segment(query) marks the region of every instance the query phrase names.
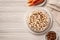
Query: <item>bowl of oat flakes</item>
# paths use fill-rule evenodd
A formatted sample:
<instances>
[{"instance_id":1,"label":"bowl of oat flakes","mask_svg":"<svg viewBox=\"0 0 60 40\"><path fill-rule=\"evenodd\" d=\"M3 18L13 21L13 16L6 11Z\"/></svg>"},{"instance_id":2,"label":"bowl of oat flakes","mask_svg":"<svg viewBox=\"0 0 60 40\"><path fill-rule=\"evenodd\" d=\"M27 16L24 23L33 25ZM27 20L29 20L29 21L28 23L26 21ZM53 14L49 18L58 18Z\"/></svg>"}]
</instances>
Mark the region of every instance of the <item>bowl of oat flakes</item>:
<instances>
[{"instance_id":1,"label":"bowl of oat flakes","mask_svg":"<svg viewBox=\"0 0 60 40\"><path fill-rule=\"evenodd\" d=\"M49 31L52 26L52 17L50 12L45 8L41 7L42 8L38 7L34 7L36 8L31 9L27 12L28 16L27 14L26 20L28 27L28 28L30 31L31 32L35 34L43 34L48 32L48 29Z\"/></svg>"}]
</instances>

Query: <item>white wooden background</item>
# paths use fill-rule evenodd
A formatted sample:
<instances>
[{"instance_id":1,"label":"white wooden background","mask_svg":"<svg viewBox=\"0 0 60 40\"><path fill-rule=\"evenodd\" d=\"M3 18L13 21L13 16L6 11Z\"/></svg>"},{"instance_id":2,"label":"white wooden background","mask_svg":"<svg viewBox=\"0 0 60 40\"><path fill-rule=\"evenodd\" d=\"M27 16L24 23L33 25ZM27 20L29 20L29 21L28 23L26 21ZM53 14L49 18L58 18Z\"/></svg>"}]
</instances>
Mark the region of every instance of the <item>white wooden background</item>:
<instances>
[{"instance_id":1,"label":"white wooden background","mask_svg":"<svg viewBox=\"0 0 60 40\"><path fill-rule=\"evenodd\" d=\"M0 0L0 40L45 40L45 36L44 38L45 35L38 35L40 36L29 33L26 27L27 27L25 23L25 20L24 19L26 15L26 12L28 9L26 5L26 0ZM60 28L56 22L54 22L54 24L51 30L55 31L59 34L57 35L60 35L60 29L59 31Z\"/></svg>"}]
</instances>

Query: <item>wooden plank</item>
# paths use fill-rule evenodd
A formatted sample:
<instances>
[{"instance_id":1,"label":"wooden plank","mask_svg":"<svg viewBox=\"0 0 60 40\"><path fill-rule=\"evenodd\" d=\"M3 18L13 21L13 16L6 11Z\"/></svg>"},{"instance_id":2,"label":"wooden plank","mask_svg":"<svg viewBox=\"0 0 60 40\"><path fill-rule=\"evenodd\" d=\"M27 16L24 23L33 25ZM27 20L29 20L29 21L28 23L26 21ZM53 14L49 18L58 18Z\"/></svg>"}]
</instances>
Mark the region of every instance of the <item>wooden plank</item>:
<instances>
[{"instance_id":1,"label":"wooden plank","mask_svg":"<svg viewBox=\"0 0 60 40\"><path fill-rule=\"evenodd\" d=\"M45 35L38 35L40 36L36 35L33 34L27 31L29 31L27 28L27 24L25 22L25 18L27 14L26 12L28 11L27 4L26 5L26 0L0 0L0 40L45 40ZM54 24L54 25L52 29L50 30L56 31L58 34L60 33L58 25L55 23ZM57 26L57 27L56 28L56 26ZM53 30L53 29L54 29L55 30ZM57 32L57 30L58 30L58 31Z\"/></svg>"},{"instance_id":2,"label":"wooden plank","mask_svg":"<svg viewBox=\"0 0 60 40\"><path fill-rule=\"evenodd\" d=\"M27 1L25 0L0 0L1 1Z\"/></svg>"},{"instance_id":3,"label":"wooden plank","mask_svg":"<svg viewBox=\"0 0 60 40\"><path fill-rule=\"evenodd\" d=\"M0 2L0 12L23 12L27 11L27 7L26 4L27 6L26 2L22 1L23 2L19 1L21 2L17 1L19 2Z\"/></svg>"}]
</instances>

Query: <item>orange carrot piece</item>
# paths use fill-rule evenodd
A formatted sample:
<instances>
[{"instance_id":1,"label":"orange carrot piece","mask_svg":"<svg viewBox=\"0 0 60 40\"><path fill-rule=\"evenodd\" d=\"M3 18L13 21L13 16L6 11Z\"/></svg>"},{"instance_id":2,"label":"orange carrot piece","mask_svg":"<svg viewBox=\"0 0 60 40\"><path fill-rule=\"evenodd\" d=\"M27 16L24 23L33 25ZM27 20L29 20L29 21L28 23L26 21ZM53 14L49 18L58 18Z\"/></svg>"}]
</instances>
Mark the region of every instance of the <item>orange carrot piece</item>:
<instances>
[{"instance_id":1,"label":"orange carrot piece","mask_svg":"<svg viewBox=\"0 0 60 40\"><path fill-rule=\"evenodd\" d=\"M29 6L33 6L35 4L33 3L29 3Z\"/></svg>"},{"instance_id":2,"label":"orange carrot piece","mask_svg":"<svg viewBox=\"0 0 60 40\"><path fill-rule=\"evenodd\" d=\"M31 5L28 6L31 6L36 5L34 4L40 0L35 0L37 1L33 1L32 3L28 3Z\"/></svg>"},{"instance_id":3,"label":"orange carrot piece","mask_svg":"<svg viewBox=\"0 0 60 40\"><path fill-rule=\"evenodd\" d=\"M28 3L30 3L34 0L28 0Z\"/></svg>"},{"instance_id":4,"label":"orange carrot piece","mask_svg":"<svg viewBox=\"0 0 60 40\"><path fill-rule=\"evenodd\" d=\"M44 2L44 0L40 0L36 2L35 5L39 4Z\"/></svg>"},{"instance_id":5,"label":"orange carrot piece","mask_svg":"<svg viewBox=\"0 0 60 40\"><path fill-rule=\"evenodd\" d=\"M44 2L44 0L30 0L29 4L28 2L29 6L33 6Z\"/></svg>"}]
</instances>

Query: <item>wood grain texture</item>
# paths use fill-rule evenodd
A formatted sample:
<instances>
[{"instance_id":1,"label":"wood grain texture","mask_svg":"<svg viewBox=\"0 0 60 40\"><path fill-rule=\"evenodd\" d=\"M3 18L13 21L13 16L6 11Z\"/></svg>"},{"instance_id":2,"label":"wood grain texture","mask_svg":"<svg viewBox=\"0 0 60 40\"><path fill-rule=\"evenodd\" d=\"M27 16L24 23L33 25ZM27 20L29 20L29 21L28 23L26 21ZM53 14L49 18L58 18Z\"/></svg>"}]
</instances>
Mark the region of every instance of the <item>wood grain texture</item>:
<instances>
[{"instance_id":1,"label":"wood grain texture","mask_svg":"<svg viewBox=\"0 0 60 40\"><path fill-rule=\"evenodd\" d=\"M28 26L26 25L25 20L26 12L28 9L26 5L26 0L0 0L0 40L45 40L45 35L40 35L40 36L32 34L29 32L28 31L26 27ZM57 28L58 25L55 21L54 24L51 30L52 30L56 31L60 36L59 32L60 33L59 29L60 29L58 26Z\"/></svg>"}]
</instances>

